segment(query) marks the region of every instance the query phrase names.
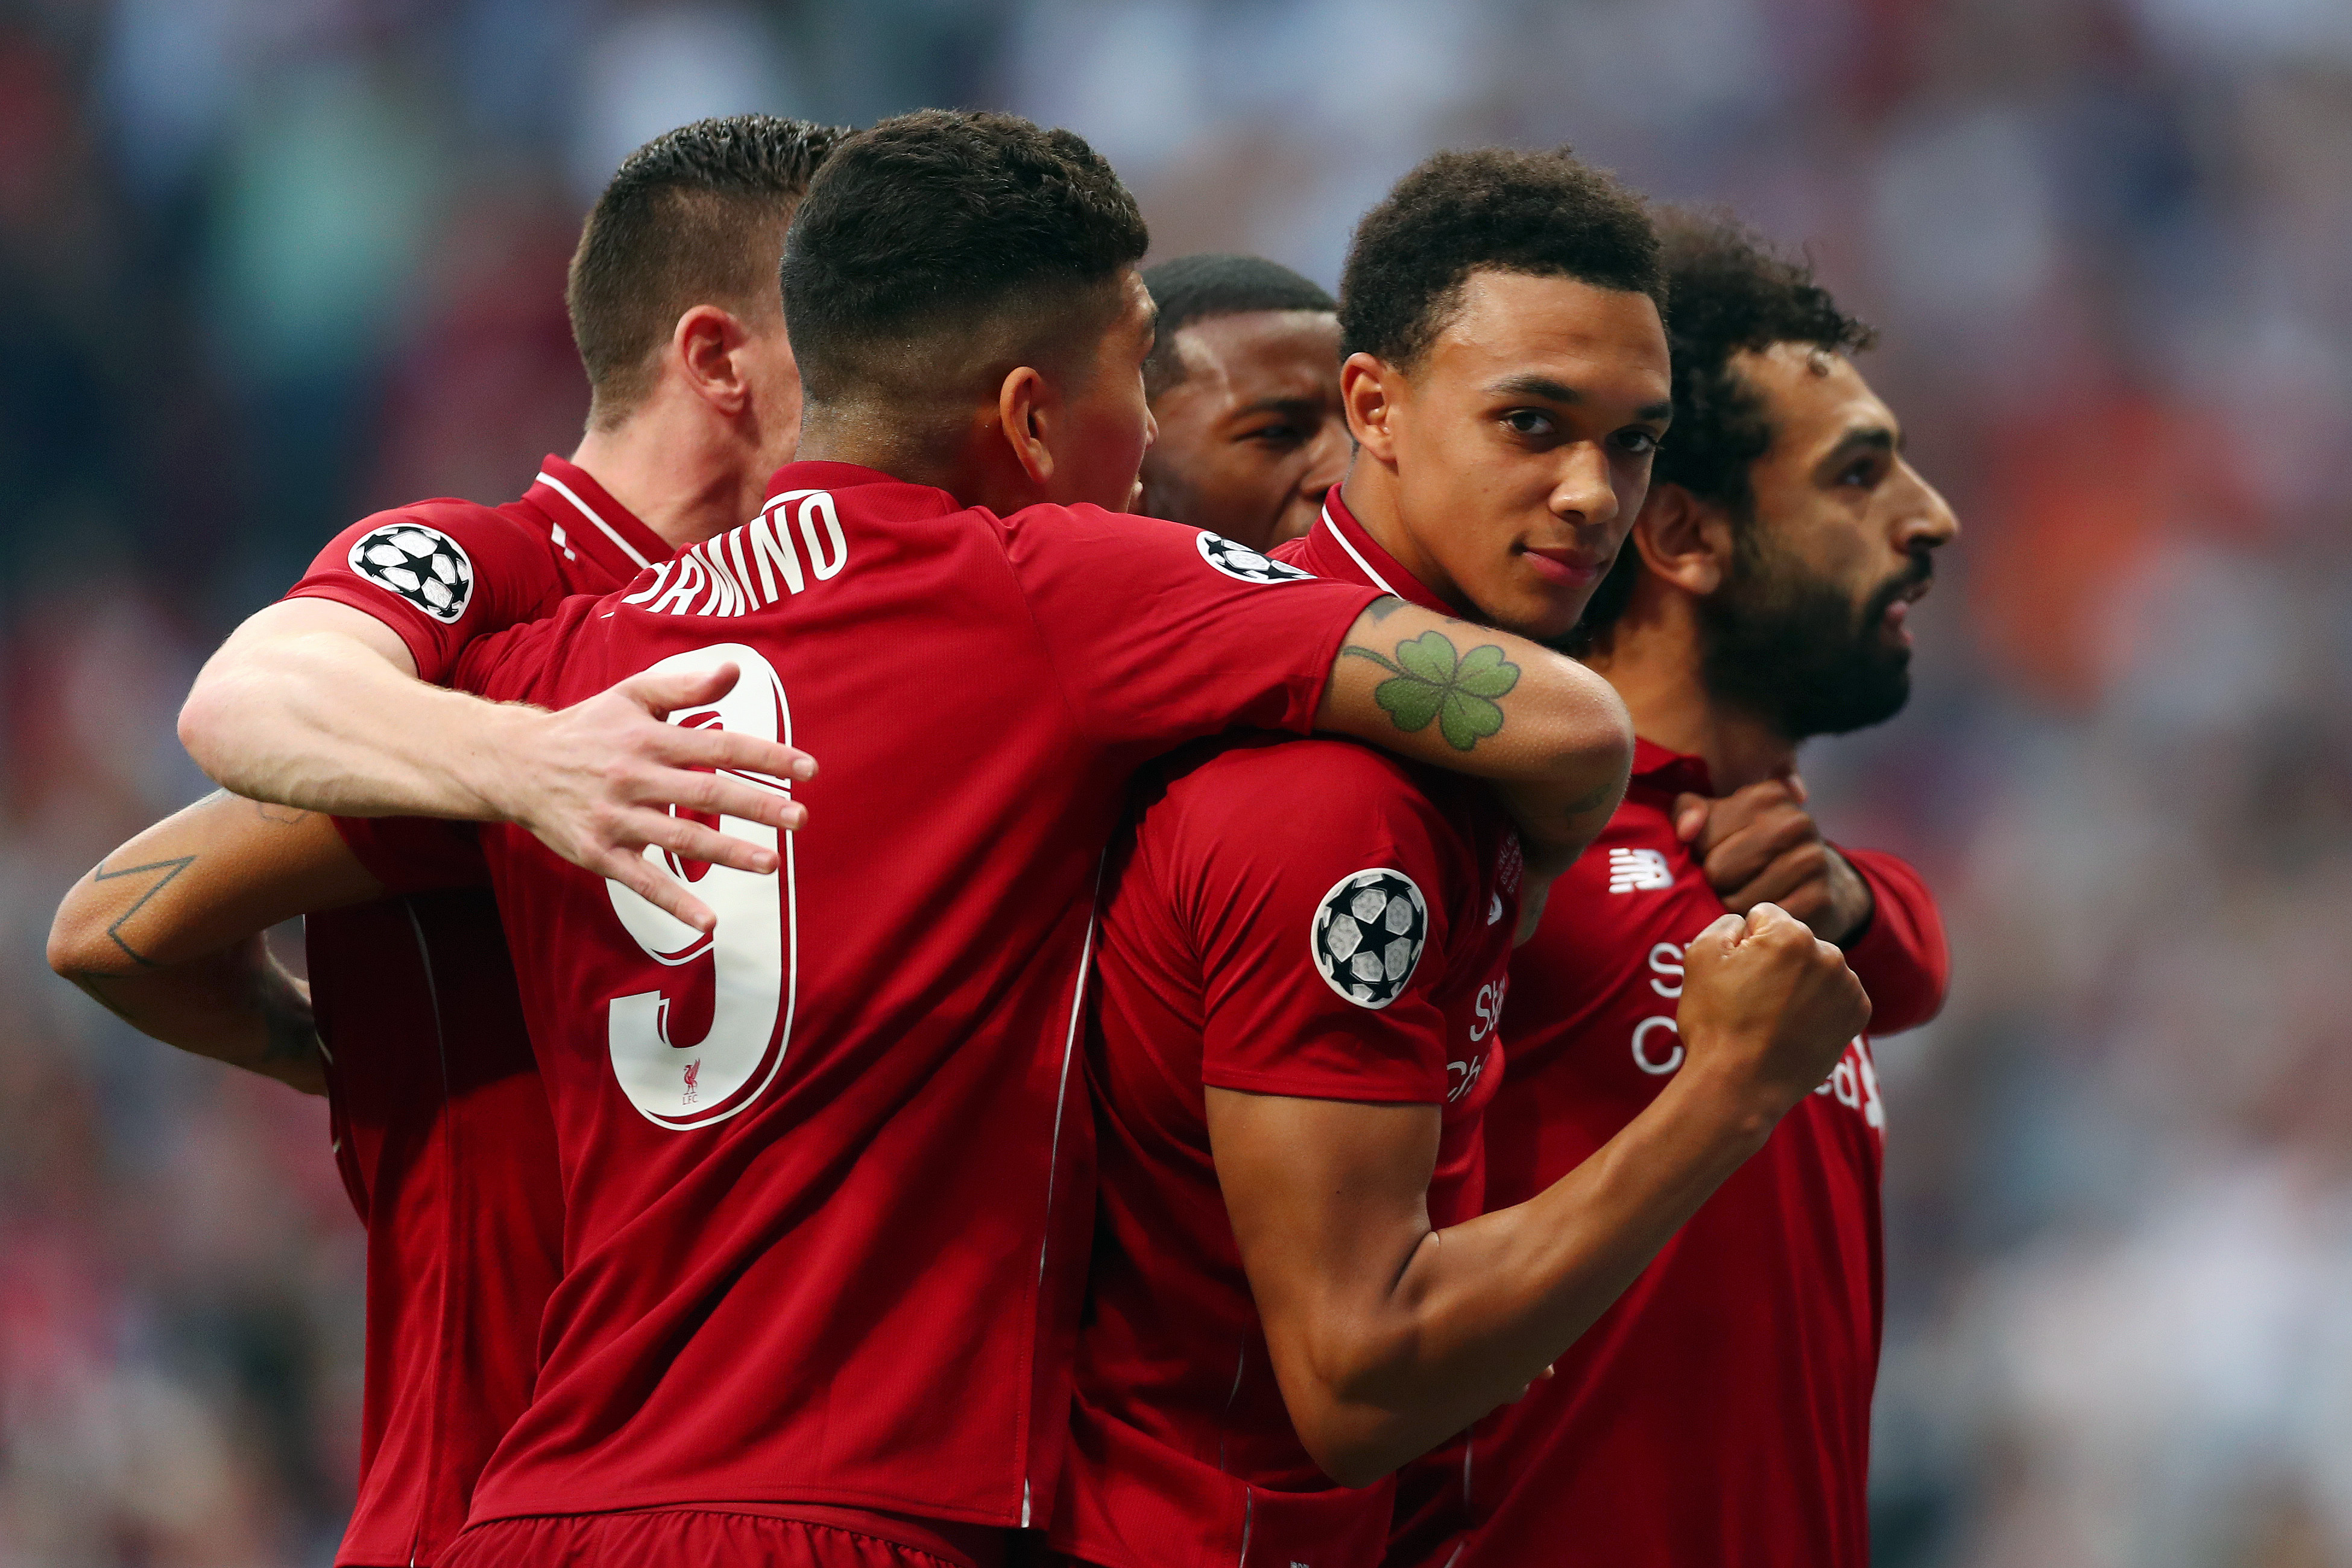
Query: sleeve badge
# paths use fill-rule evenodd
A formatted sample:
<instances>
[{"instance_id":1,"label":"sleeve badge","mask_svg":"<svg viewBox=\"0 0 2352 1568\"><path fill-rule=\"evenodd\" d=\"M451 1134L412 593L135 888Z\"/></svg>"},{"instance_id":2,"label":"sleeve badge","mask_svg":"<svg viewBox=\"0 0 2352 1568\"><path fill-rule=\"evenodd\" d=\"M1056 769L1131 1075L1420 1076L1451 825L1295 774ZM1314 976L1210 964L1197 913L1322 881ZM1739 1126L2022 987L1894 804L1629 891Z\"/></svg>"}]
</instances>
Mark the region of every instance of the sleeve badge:
<instances>
[{"instance_id":1,"label":"sleeve badge","mask_svg":"<svg viewBox=\"0 0 2352 1568\"><path fill-rule=\"evenodd\" d=\"M348 559L352 570L442 623L452 624L459 620L470 600L475 574L468 555L457 542L439 530L413 524L397 524L373 529L352 545Z\"/></svg>"},{"instance_id":2,"label":"sleeve badge","mask_svg":"<svg viewBox=\"0 0 2352 1568\"><path fill-rule=\"evenodd\" d=\"M1204 560L1214 570L1229 577L1256 584L1270 584L1313 580L1311 574L1284 562L1278 561L1223 537L1203 530L1198 536L1197 546Z\"/></svg>"},{"instance_id":3,"label":"sleeve badge","mask_svg":"<svg viewBox=\"0 0 2352 1568\"><path fill-rule=\"evenodd\" d=\"M1318 973L1336 992L1356 1005L1377 1010L1390 1005L1408 986L1427 940L1428 916L1424 896L1412 878L1394 869L1376 868L1354 873L1333 886L1320 901L1310 928L1310 952Z\"/></svg>"}]
</instances>

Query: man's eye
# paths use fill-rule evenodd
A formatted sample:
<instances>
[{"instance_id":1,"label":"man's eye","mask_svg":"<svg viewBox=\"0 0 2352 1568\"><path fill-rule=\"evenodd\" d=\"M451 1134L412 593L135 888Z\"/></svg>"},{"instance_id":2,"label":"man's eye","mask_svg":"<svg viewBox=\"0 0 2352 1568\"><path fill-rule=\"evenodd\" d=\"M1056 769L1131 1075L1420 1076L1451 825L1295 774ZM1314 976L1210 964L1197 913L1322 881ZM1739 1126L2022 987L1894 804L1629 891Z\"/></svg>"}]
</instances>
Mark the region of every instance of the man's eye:
<instances>
[{"instance_id":1,"label":"man's eye","mask_svg":"<svg viewBox=\"0 0 2352 1568\"><path fill-rule=\"evenodd\" d=\"M1636 429L1621 433L1619 442L1623 450L1633 455L1640 456L1654 454L1659 445L1659 436L1650 432Z\"/></svg>"},{"instance_id":2,"label":"man's eye","mask_svg":"<svg viewBox=\"0 0 2352 1568\"><path fill-rule=\"evenodd\" d=\"M1297 425L1287 423L1276 423L1246 431L1243 439L1259 441L1278 444L1295 444L1305 439L1304 434Z\"/></svg>"},{"instance_id":3,"label":"man's eye","mask_svg":"<svg viewBox=\"0 0 2352 1568\"><path fill-rule=\"evenodd\" d=\"M1532 409L1512 410L1503 416L1503 423L1516 434L1524 436L1538 437L1551 434L1555 428L1551 416L1540 411Z\"/></svg>"},{"instance_id":4,"label":"man's eye","mask_svg":"<svg viewBox=\"0 0 2352 1568\"><path fill-rule=\"evenodd\" d=\"M1878 481L1880 465L1875 458L1864 457L1851 464L1838 476L1838 484L1867 487L1874 486Z\"/></svg>"}]
</instances>

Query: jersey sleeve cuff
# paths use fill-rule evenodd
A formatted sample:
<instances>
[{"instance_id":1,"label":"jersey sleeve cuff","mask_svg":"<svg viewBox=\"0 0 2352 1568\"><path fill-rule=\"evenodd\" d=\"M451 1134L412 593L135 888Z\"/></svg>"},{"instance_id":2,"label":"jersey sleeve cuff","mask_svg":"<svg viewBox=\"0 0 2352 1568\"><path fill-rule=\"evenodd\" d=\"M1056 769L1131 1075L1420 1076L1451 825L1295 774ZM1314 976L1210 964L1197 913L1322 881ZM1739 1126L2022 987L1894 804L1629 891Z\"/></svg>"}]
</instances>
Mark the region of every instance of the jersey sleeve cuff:
<instances>
[{"instance_id":1,"label":"jersey sleeve cuff","mask_svg":"<svg viewBox=\"0 0 2352 1568\"><path fill-rule=\"evenodd\" d=\"M318 598L346 605L376 620L398 635L410 651L419 679L436 685L446 685L455 662L448 658L446 650L426 632L412 623L385 617L377 612L384 596L375 592L372 599L354 588L345 588L331 582L296 586L282 597L287 600L304 597Z\"/></svg>"},{"instance_id":2,"label":"jersey sleeve cuff","mask_svg":"<svg viewBox=\"0 0 2352 1568\"><path fill-rule=\"evenodd\" d=\"M1317 644L1319 660L1307 684L1301 706L1292 716L1294 732L1304 735L1314 732L1317 715L1349 632L1370 604L1391 595L1378 589L1334 582L1334 586L1355 588L1357 591L1347 613Z\"/></svg>"},{"instance_id":3,"label":"jersey sleeve cuff","mask_svg":"<svg viewBox=\"0 0 2352 1568\"><path fill-rule=\"evenodd\" d=\"M1412 1103L1441 1105L1446 1102L1447 1085L1397 1074L1308 1072L1260 1072L1204 1066L1202 1074L1204 1085L1240 1092L1295 1098L1374 1103Z\"/></svg>"}]
</instances>

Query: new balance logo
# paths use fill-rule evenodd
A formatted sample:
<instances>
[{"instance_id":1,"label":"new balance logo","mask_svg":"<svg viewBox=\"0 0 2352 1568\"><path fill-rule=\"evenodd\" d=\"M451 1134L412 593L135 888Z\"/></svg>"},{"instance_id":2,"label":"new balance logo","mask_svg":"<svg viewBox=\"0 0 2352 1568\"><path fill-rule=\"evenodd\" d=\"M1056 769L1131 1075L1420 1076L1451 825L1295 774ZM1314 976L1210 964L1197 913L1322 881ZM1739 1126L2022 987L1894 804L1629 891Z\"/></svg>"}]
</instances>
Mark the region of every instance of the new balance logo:
<instances>
[{"instance_id":1,"label":"new balance logo","mask_svg":"<svg viewBox=\"0 0 2352 1568\"><path fill-rule=\"evenodd\" d=\"M1610 893L1614 894L1670 889L1674 883L1673 873L1661 852L1648 849L1612 848L1609 852Z\"/></svg>"}]
</instances>

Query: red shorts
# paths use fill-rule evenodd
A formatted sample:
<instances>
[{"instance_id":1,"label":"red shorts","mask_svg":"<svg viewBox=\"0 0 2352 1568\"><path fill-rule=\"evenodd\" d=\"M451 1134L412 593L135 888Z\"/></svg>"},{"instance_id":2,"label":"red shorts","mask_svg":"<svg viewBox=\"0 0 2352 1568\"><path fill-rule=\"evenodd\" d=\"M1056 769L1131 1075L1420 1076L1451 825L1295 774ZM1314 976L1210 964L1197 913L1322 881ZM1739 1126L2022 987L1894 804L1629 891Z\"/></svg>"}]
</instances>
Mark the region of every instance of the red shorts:
<instances>
[{"instance_id":1,"label":"red shorts","mask_svg":"<svg viewBox=\"0 0 2352 1568\"><path fill-rule=\"evenodd\" d=\"M882 1538L830 1525L762 1515L682 1509L503 1519L476 1524L464 1531L441 1554L438 1568L960 1568L955 1561Z\"/></svg>"}]
</instances>

